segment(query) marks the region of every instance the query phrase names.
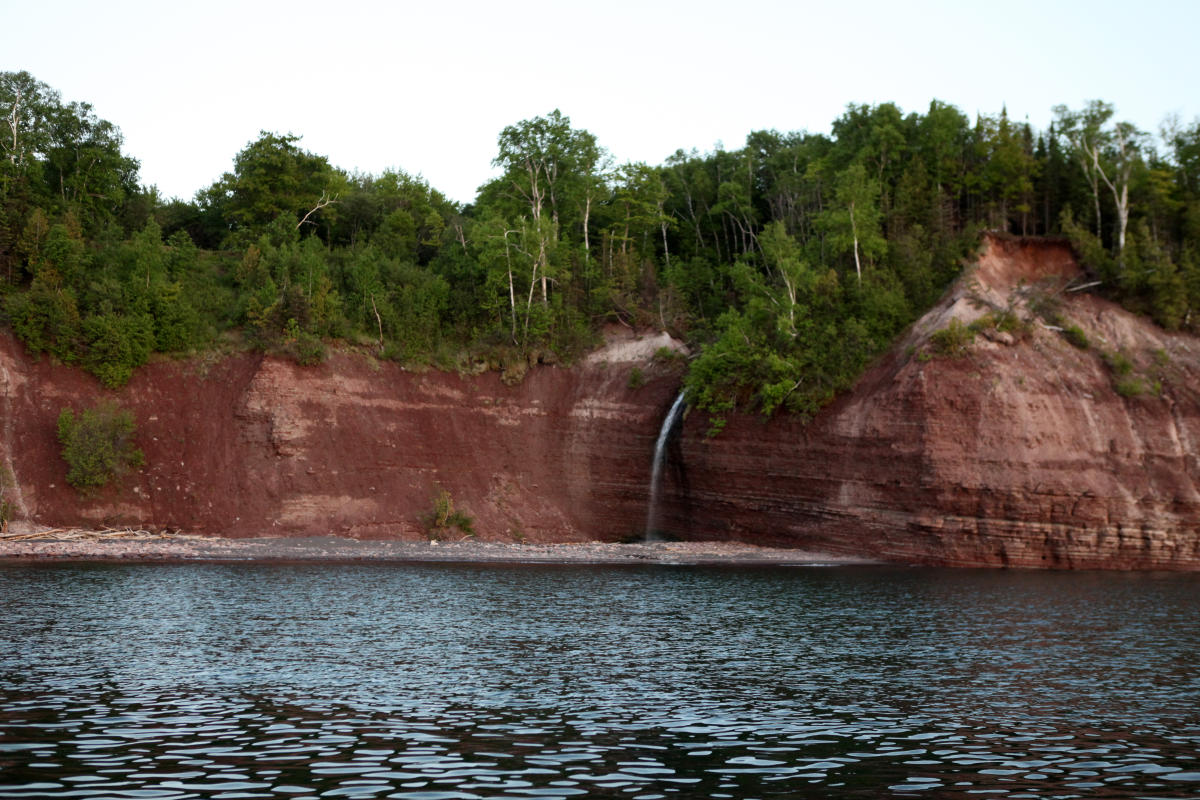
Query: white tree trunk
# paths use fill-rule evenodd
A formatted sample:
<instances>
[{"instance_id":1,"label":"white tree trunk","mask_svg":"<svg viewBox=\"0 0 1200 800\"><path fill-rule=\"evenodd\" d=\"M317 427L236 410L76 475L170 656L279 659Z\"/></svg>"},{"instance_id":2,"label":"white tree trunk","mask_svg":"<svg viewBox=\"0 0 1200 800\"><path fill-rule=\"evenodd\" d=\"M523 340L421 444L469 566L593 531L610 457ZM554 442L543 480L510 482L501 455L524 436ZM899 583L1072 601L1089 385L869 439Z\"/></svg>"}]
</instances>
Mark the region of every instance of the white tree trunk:
<instances>
[{"instance_id":1,"label":"white tree trunk","mask_svg":"<svg viewBox=\"0 0 1200 800\"><path fill-rule=\"evenodd\" d=\"M12 149L10 155L10 162L16 165L18 157L18 134L20 118L19 117L19 109L22 96L21 90L19 88L16 93L8 122L11 130L12 138Z\"/></svg>"},{"instance_id":2,"label":"white tree trunk","mask_svg":"<svg viewBox=\"0 0 1200 800\"><path fill-rule=\"evenodd\" d=\"M851 227L852 229L853 249L858 283L861 285L861 265L859 253L854 204L852 201L849 207Z\"/></svg>"}]
</instances>

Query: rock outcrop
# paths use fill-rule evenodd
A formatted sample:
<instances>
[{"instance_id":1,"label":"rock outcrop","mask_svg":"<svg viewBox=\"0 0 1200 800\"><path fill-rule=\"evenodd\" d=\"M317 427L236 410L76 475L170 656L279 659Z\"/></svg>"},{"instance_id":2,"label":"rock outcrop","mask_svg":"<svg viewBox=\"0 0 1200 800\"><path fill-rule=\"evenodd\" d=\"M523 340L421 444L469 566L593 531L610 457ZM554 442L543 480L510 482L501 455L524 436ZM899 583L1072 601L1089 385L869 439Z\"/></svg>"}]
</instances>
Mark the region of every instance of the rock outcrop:
<instances>
[{"instance_id":1,"label":"rock outcrop","mask_svg":"<svg viewBox=\"0 0 1200 800\"><path fill-rule=\"evenodd\" d=\"M1200 382L1200 340L1163 331L1093 296L1064 290L1080 271L1064 243L991 238L978 265L846 394L811 421L734 414L720 437L708 438L706 415L689 413L666 470L659 526L687 539L727 539L924 564L1077 568L1200 568ZM351 352L336 352L320 367L306 368L257 354L154 363L139 370L126 389L111 394L78 370L29 358L10 336L0 336L0 475L11 515L28 526L152 526L231 536L343 534L362 538L426 538L425 519L442 490L474 518L479 538L501 541L612 541L639 536L645 521L651 457L661 420L678 389L683 364L659 351L678 346L667 337L626 335L573 367L533 367L518 386L507 386L495 372L472 376L410 371ZM135 412L147 467L91 499L66 486L54 425L62 407L87 405L107 394ZM961 356L932 355L929 335L957 319L967 323L986 315L1025 321L1019 326L985 324ZM1085 350L1071 344L1059 327L1076 325L1091 343ZM1058 316L1031 313L1053 305Z\"/></svg>"},{"instance_id":2,"label":"rock outcrop","mask_svg":"<svg viewBox=\"0 0 1200 800\"><path fill-rule=\"evenodd\" d=\"M705 437L706 419L687 419L668 519L673 527L700 537L724 537L844 553L864 553L899 562L948 565L1078 568L1200 568L1200 340L1167 332L1097 297L1068 290L1083 280L1069 246L1062 242L990 238L978 264L854 388L806 425L794 419L734 417L719 438ZM929 335L956 320L1004 319L1006 311L1022 322L1014 332L987 326L958 357L931 356ZM1064 327L1075 326L1088 337L1086 350L1069 343Z\"/></svg>"}]
</instances>

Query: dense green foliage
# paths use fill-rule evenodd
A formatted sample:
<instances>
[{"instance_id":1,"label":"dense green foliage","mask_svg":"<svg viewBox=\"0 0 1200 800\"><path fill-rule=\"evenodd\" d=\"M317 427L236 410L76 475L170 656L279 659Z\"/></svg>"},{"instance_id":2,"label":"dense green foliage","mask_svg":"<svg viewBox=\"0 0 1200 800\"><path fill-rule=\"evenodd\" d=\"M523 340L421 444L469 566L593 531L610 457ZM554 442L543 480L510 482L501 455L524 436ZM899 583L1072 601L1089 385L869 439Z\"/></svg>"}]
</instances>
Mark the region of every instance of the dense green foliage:
<instances>
[{"instance_id":1,"label":"dense green foliage","mask_svg":"<svg viewBox=\"0 0 1200 800\"><path fill-rule=\"evenodd\" d=\"M570 357L593 344L607 321L666 329L699 347L685 380L694 402L716 413L739 406L811 414L843 387L946 288L985 230L1069 236L1106 294L1174 329L1200 326L1200 126L1168 126L1162 152L1098 101L1077 112L1061 107L1047 132L1010 121L1005 113L971 119L935 100L924 114L903 112L892 104L849 106L828 135L757 130L740 149L674 153L661 165L614 164L593 136L557 111L504 128L497 141L498 177L482 186L473 204L460 208L420 179L396 170L376 176L345 173L302 147L298 136L264 132L234 157L232 169L189 201L166 201L137 184L137 163L120 152L120 133L83 104L69 103L26 73L0 73L0 115L10 122L0 158L0 290L8 323L31 351L82 365L114 387L152 355L244 343L314 364L334 339L398 360L467 369L486 363L517 377L533 361Z\"/></svg>"},{"instance_id":2,"label":"dense green foliage","mask_svg":"<svg viewBox=\"0 0 1200 800\"><path fill-rule=\"evenodd\" d=\"M62 455L68 466L67 482L84 493L94 492L130 471L142 466L144 459L142 452L135 446L136 425L132 413L111 403L102 403L92 408L86 409L78 415L70 408L63 408L57 423L58 437L63 447Z\"/></svg>"}]
</instances>

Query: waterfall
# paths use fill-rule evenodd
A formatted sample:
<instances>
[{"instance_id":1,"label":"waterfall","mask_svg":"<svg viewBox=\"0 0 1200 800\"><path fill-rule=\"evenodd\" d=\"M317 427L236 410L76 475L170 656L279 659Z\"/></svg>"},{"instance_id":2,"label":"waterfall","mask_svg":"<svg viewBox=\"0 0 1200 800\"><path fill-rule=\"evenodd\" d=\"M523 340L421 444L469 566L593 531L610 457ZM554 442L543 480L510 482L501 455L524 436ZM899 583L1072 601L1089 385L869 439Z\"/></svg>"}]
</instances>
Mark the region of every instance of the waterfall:
<instances>
[{"instance_id":1,"label":"waterfall","mask_svg":"<svg viewBox=\"0 0 1200 800\"><path fill-rule=\"evenodd\" d=\"M671 432L681 418L684 407L684 395L682 391L677 397L672 405L663 422L656 442L652 466L648 509L644 537L645 541L651 541L657 538L656 526L657 522L657 508L662 469L666 459L666 446Z\"/></svg>"}]
</instances>

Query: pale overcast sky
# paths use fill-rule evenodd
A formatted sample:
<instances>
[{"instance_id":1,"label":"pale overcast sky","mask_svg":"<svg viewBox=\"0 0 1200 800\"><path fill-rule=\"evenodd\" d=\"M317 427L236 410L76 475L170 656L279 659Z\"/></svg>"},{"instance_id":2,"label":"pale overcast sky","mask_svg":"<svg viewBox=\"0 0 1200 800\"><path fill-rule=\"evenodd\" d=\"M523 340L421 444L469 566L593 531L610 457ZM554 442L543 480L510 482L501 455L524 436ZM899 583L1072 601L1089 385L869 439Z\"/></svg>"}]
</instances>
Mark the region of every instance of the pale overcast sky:
<instances>
[{"instance_id":1,"label":"pale overcast sky","mask_svg":"<svg viewBox=\"0 0 1200 800\"><path fill-rule=\"evenodd\" d=\"M141 179L166 195L187 198L231 169L233 156L263 129L303 135L302 145L345 169L376 173L393 166L419 174L454 200L468 202L491 175L497 135L505 125L559 108L621 161L660 163L676 149L738 148L753 129L826 131L849 103L895 102L905 111L924 111L933 97L954 104L970 115L1000 111L1044 129L1057 102L1076 107L1095 97L1115 104L1118 115L1154 132L1168 112L1190 122L1200 115L1200 68L1195 45L1200 25L1200 1L987 2L826 2L602 0L598 2L436 2L253 2L21 2L1 0L0 71L27 70L70 100L86 101L124 132L127 153L141 161Z\"/></svg>"}]
</instances>

